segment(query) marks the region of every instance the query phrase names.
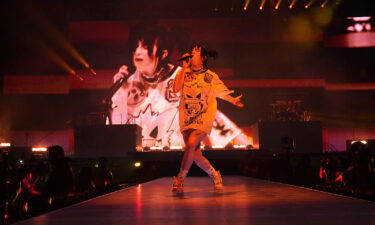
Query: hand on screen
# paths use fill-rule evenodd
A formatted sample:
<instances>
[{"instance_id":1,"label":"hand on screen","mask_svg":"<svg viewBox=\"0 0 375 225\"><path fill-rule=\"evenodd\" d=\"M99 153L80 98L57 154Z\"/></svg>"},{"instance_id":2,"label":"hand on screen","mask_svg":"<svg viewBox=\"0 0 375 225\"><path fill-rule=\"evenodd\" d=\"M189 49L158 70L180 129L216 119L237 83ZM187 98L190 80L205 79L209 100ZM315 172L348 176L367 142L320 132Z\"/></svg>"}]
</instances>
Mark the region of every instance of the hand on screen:
<instances>
[{"instance_id":1,"label":"hand on screen","mask_svg":"<svg viewBox=\"0 0 375 225\"><path fill-rule=\"evenodd\" d=\"M186 58L188 59L182 61L183 67L184 68L190 67L191 63L191 57ZM188 56L190 56L190 54L188 53L186 53L182 55L182 58Z\"/></svg>"},{"instance_id":2,"label":"hand on screen","mask_svg":"<svg viewBox=\"0 0 375 225\"><path fill-rule=\"evenodd\" d=\"M240 96L235 97L233 102L232 103L237 106L240 107L244 107L244 105L241 101L241 99L243 95L238 95Z\"/></svg>"},{"instance_id":3,"label":"hand on screen","mask_svg":"<svg viewBox=\"0 0 375 225\"><path fill-rule=\"evenodd\" d=\"M124 77L129 75L128 67L124 65L122 66L121 66L118 72L118 73L115 74L113 78L115 84L119 79L120 79Z\"/></svg>"}]
</instances>

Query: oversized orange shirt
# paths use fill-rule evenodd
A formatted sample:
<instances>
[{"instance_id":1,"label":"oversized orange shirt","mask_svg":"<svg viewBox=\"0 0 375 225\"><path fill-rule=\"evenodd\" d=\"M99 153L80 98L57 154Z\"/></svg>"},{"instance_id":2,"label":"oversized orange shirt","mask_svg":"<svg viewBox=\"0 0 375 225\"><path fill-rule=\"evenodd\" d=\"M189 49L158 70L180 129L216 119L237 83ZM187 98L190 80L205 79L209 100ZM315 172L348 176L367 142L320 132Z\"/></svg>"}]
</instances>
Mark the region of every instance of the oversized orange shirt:
<instances>
[{"instance_id":1,"label":"oversized orange shirt","mask_svg":"<svg viewBox=\"0 0 375 225\"><path fill-rule=\"evenodd\" d=\"M229 90L220 79L217 74L209 70L198 72L194 72L189 69L185 71L184 81L180 96L179 113L179 123L181 131L189 129L195 129L203 131L210 135L217 108L216 97L222 98L234 91Z\"/></svg>"}]
</instances>

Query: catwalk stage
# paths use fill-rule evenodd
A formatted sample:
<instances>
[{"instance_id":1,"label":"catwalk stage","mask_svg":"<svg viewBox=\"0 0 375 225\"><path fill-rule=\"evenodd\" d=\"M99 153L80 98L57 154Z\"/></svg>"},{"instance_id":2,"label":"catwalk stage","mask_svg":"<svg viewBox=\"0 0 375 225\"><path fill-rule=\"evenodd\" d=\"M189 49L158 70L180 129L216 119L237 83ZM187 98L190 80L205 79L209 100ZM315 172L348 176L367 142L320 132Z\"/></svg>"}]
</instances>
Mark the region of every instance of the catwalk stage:
<instances>
[{"instance_id":1,"label":"catwalk stage","mask_svg":"<svg viewBox=\"0 0 375 225\"><path fill-rule=\"evenodd\" d=\"M125 189L52 212L17 223L27 225L35 224L62 225L73 224L94 225L98 224L115 225L168 225L182 224L191 225L270 225L308 225L312 224L323 225L339 224L366 225L375 224L375 203L367 201L278 183L240 176L223 176L225 187L223 193L213 193L211 179L205 177L187 177L184 196L174 196L170 193L172 178L162 178Z\"/></svg>"}]
</instances>

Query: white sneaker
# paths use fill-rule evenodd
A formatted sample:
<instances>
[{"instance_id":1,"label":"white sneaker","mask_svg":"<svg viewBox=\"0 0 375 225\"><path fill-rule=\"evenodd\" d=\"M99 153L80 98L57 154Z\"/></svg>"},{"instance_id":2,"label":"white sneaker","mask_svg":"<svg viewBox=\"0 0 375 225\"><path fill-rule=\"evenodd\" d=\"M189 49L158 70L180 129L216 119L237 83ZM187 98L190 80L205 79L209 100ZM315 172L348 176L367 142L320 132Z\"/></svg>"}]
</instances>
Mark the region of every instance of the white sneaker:
<instances>
[{"instance_id":1,"label":"white sneaker","mask_svg":"<svg viewBox=\"0 0 375 225\"><path fill-rule=\"evenodd\" d=\"M183 193L184 191L184 179L176 177L173 177L173 181L172 192L175 193Z\"/></svg>"},{"instance_id":2,"label":"white sneaker","mask_svg":"<svg viewBox=\"0 0 375 225\"><path fill-rule=\"evenodd\" d=\"M214 185L214 190L222 190L223 188L223 183L222 178L220 172L221 171L215 171L212 176L212 178Z\"/></svg>"}]
</instances>

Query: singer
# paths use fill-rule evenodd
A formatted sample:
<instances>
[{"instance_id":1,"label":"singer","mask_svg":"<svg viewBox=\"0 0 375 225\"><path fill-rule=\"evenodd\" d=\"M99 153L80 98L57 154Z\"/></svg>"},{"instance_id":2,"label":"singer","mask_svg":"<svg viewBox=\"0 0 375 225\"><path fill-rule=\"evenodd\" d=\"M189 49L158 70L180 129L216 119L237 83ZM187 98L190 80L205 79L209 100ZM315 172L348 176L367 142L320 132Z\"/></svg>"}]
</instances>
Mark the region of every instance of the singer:
<instances>
[{"instance_id":1,"label":"singer","mask_svg":"<svg viewBox=\"0 0 375 225\"><path fill-rule=\"evenodd\" d=\"M211 133L217 108L216 97L221 98L239 107L245 106L241 101L242 95L235 97L229 95L235 91L229 90L219 78L218 75L207 68L208 56L216 57L217 52L208 52L205 48L200 45L194 45L191 49L190 54L186 54L181 58L186 58L183 62L183 67L177 74L173 86L173 91L180 94L179 113L179 123L185 144L185 150L181 165L180 170L177 176L173 178L172 192L177 193L183 193L184 189L184 180L193 162L194 162L212 178L214 185L214 190L222 190L223 186L220 171L216 171L210 163L202 154L200 147L200 143L206 135Z\"/></svg>"}]
</instances>

